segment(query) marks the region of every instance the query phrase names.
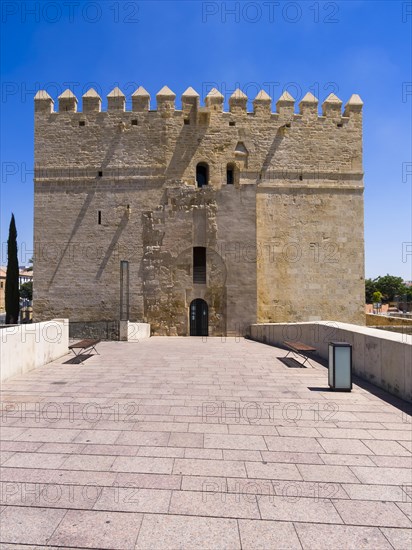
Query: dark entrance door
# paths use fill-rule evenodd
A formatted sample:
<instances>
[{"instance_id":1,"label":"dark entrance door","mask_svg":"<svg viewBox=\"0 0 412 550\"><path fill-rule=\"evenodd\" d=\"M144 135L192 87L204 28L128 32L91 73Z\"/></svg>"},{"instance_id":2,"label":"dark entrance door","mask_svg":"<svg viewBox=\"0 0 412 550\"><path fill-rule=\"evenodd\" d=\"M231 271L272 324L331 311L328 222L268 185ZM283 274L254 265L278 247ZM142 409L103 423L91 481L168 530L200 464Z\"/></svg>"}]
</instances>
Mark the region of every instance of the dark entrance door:
<instances>
[{"instance_id":1,"label":"dark entrance door","mask_svg":"<svg viewBox=\"0 0 412 550\"><path fill-rule=\"evenodd\" d=\"M208 336L208 306L206 302L202 299L196 299L191 302L190 307L190 336Z\"/></svg>"}]
</instances>

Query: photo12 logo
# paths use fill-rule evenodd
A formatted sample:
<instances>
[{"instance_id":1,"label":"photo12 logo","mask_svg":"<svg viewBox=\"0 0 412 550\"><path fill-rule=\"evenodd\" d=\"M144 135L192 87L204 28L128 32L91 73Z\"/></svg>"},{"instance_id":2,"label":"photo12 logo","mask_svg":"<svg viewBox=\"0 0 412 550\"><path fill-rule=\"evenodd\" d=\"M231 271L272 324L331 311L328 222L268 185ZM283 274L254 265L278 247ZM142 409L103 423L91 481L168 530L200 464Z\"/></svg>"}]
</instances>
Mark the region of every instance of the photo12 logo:
<instances>
[{"instance_id":1,"label":"photo12 logo","mask_svg":"<svg viewBox=\"0 0 412 550\"><path fill-rule=\"evenodd\" d=\"M339 6L337 2L281 2L273 1L231 2L208 1L202 3L202 23L212 22L229 23L250 23L255 24L260 22L264 22L272 24L283 22L294 24L299 22L304 19L316 23L323 23L330 24L339 22Z\"/></svg>"},{"instance_id":2,"label":"photo12 logo","mask_svg":"<svg viewBox=\"0 0 412 550\"><path fill-rule=\"evenodd\" d=\"M79 2L69 1L65 2L59 1L3 1L1 4L1 21L6 24L15 21L22 23L39 23L43 22L53 24L66 20L71 24L82 22L89 24L95 24L105 20L117 23L139 23L139 4L133 1L123 2L111 2L101 1Z\"/></svg>"}]
</instances>

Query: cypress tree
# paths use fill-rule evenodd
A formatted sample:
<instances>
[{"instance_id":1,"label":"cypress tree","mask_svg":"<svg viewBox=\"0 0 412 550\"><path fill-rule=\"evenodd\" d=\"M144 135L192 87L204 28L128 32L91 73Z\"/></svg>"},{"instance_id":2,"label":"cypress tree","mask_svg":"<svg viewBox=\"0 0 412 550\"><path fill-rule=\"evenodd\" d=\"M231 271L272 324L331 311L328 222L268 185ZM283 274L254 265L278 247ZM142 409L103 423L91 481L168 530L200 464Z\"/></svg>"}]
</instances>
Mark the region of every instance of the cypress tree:
<instances>
[{"instance_id":1,"label":"cypress tree","mask_svg":"<svg viewBox=\"0 0 412 550\"><path fill-rule=\"evenodd\" d=\"M9 229L9 235L7 245L8 256L6 280L5 291L6 324L17 324L19 313L19 272L17 250L17 234L14 216L12 213Z\"/></svg>"}]
</instances>

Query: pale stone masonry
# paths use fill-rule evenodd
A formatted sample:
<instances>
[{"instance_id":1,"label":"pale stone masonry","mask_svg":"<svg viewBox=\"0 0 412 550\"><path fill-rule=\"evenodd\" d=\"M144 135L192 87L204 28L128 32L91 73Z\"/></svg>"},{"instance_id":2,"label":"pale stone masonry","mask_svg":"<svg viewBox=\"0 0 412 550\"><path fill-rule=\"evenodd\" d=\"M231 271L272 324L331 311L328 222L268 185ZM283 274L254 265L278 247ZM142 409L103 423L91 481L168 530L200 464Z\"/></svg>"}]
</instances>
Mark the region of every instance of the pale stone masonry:
<instances>
[{"instance_id":1,"label":"pale stone masonry","mask_svg":"<svg viewBox=\"0 0 412 550\"><path fill-rule=\"evenodd\" d=\"M264 322L315 321L325 319L364 324L364 254L362 138L362 100L353 94L342 113L342 101L332 93L322 104L322 116L318 112L318 101L310 92L299 102L299 114L295 113L295 100L285 91L272 113L272 99L262 90L253 101L253 112L247 112L247 98L239 89L229 98L229 112L223 112L224 97L214 88L206 97L202 107L197 92L189 87L181 97L181 110L176 110L176 95L166 86L156 94L157 110L150 110L150 96L142 86L132 96L132 111L125 110L126 98L117 87L107 96L107 111L101 111L101 97L91 89L82 98L84 112L77 112L78 100L69 89L59 96L59 112L54 112L54 100L43 90L35 96L35 232L34 313L36 321L60 316L80 321L110 320L128 317L132 321L149 322L155 335L177 335L198 334L203 321L209 335L244 333L250 324ZM190 304L194 315L191 323Z\"/></svg>"}]
</instances>

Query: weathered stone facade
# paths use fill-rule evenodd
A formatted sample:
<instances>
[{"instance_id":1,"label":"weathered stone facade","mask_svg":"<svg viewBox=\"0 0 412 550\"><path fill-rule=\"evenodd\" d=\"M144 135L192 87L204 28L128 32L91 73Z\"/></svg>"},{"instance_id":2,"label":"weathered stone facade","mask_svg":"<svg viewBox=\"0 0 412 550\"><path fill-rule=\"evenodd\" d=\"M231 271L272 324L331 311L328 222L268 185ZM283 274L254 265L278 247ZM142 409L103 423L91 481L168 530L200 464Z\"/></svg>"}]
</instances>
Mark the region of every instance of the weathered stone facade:
<instances>
[{"instance_id":1,"label":"weathered stone facade","mask_svg":"<svg viewBox=\"0 0 412 550\"><path fill-rule=\"evenodd\" d=\"M272 114L271 98L263 91L253 101L253 112L247 112L247 97L238 89L229 100L230 112L223 112L223 96L215 89L209 93L202 108L198 94L191 87L182 95L182 110L175 110L175 94L165 87L157 95L157 110L150 110L150 95L141 87L132 95L132 111L125 111L125 97L118 88L109 94L107 111L101 112L101 99L92 89L83 96L83 112L77 112L77 98L68 90L59 97L59 112L54 112L52 97L42 91L35 96L35 233L34 314L37 321L57 316L77 321L116 320L125 315L132 321L151 323L154 334L185 335L190 333L189 308L193 300L202 298L208 305L208 331L209 335L242 334L250 324L258 322L310 321L328 319L364 324L363 172L362 167L362 101L353 94L342 116L342 102L332 94L322 104L322 116L318 115L318 100L308 93L301 101L299 114L294 113L294 99L284 92ZM193 247L206 248L206 283L194 282ZM128 261L128 275L121 284L120 261Z\"/></svg>"}]
</instances>

